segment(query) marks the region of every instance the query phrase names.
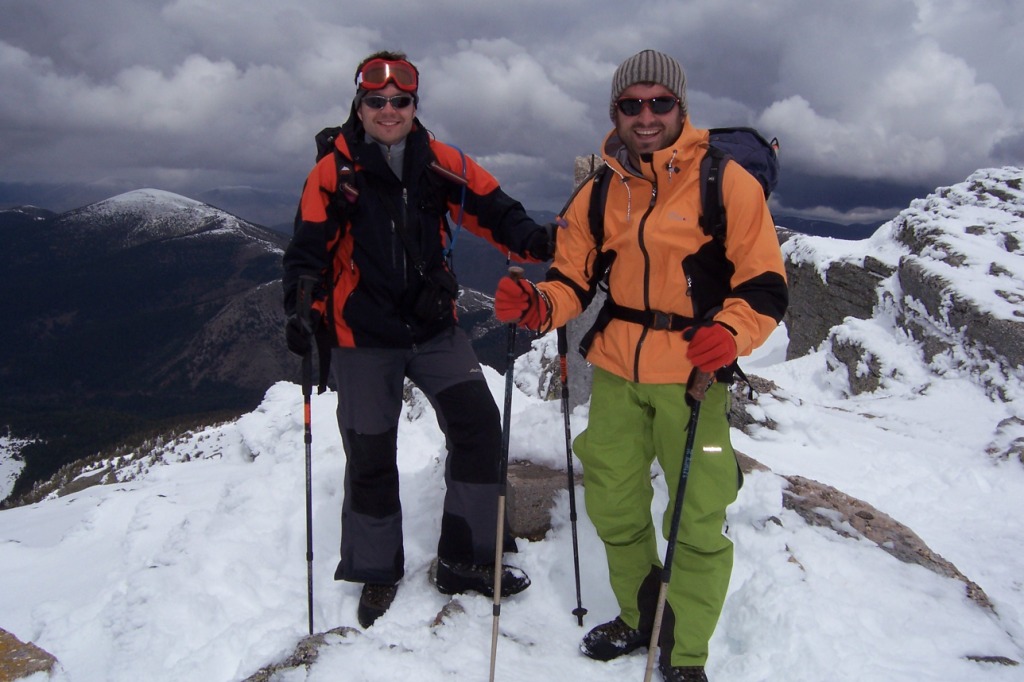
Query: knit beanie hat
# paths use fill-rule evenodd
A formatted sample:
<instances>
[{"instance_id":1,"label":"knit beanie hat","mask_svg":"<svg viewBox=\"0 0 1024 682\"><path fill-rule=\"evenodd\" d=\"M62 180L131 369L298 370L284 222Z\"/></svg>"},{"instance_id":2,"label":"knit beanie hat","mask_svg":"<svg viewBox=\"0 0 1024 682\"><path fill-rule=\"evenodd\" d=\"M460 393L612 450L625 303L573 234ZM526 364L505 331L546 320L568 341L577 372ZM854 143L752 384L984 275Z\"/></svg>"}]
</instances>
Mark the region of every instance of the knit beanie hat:
<instances>
[{"instance_id":1,"label":"knit beanie hat","mask_svg":"<svg viewBox=\"0 0 1024 682\"><path fill-rule=\"evenodd\" d=\"M640 83L653 83L662 85L672 92L680 101L681 112L685 116L687 108L684 71L676 60L665 54L648 48L623 61L616 70L612 79L610 107L610 117L614 123L615 117L615 105L622 92L631 86Z\"/></svg>"}]
</instances>

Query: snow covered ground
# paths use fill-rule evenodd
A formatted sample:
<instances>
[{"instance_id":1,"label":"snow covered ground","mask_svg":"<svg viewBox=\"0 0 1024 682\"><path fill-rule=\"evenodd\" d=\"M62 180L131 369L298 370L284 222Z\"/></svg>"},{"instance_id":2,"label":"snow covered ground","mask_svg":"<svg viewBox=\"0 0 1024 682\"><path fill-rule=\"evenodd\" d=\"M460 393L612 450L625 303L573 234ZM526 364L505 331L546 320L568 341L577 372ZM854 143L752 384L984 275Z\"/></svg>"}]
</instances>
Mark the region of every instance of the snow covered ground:
<instances>
[{"instance_id":1,"label":"snow covered ground","mask_svg":"<svg viewBox=\"0 0 1024 682\"><path fill-rule=\"evenodd\" d=\"M758 408L779 427L749 436L734 430L735 447L776 472L751 474L730 512L729 534L737 548L732 586L707 667L711 682L805 681L996 682L1024 679L1024 668L967 660L973 655L1024 660L1024 528L1024 464L992 458L985 451L999 421L1011 414L1012 404L993 401L965 378L936 378L922 368L868 396L844 398L841 379L826 369L823 352L784 363L785 329L781 329L745 368L780 385L779 397L761 395ZM269 390L261 407L237 420L165 444L162 465L125 464L123 481L0 513L0 626L56 655L62 666L54 680L238 681L287 656L307 633L302 397L298 386L282 382ZM488 679L492 618L491 600L473 595L458 598L465 611L432 628L431 623L447 599L431 588L426 576L440 530L443 442L428 404L420 398L405 408L399 438L408 572L392 608L372 629L347 636L329 635L315 665L278 674L279 682ZM585 630L616 616L601 546L584 511L579 489L579 537L585 625L577 626L567 491L556 504L553 530L540 542L520 541L520 553L508 559L528 572L534 582L529 591L502 601L496 680L642 680L644 654L602 664L583 657L576 647ZM905 524L985 590L996 608L991 614L967 599L962 583L900 562L870 542L811 526L782 505L783 473L810 477L869 502ZM334 420L333 394L313 399L314 613L317 632L355 624L359 585L333 582L339 536L343 455ZM564 468L564 432L558 402L545 402L517 390L513 399L510 456ZM517 383L536 384L536 358L524 355L517 366ZM503 403L504 379L485 368L499 406ZM586 426L585 407L571 415L574 435ZM667 499L660 475L653 507L659 514Z\"/></svg>"}]
</instances>

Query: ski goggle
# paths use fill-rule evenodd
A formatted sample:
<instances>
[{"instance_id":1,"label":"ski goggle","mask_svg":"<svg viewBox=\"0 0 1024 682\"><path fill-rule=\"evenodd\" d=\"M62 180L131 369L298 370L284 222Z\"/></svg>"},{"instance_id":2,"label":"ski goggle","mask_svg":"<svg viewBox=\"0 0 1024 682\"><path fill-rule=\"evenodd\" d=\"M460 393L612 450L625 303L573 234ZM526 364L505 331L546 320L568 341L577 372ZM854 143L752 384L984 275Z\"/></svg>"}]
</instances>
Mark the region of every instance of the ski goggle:
<instances>
[{"instance_id":1,"label":"ski goggle","mask_svg":"<svg viewBox=\"0 0 1024 682\"><path fill-rule=\"evenodd\" d=\"M378 95L368 95L363 97L361 101L369 107L378 110L383 109L389 102L395 110L406 108L413 103L413 97L409 95L397 95L389 97Z\"/></svg>"},{"instance_id":2,"label":"ski goggle","mask_svg":"<svg viewBox=\"0 0 1024 682\"><path fill-rule=\"evenodd\" d=\"M418 75L416 69L409 62L402 60L395 61L382 59L373 59L363 65L356 77L355 82L357 86L367 90L383 89L390 80L400 89L407 92L414 92L418 86Z\"/></svg>"},{"instance_id":3,"label":"ski goggle","mask_svg":"<svg viewBox=\"0 0 1024 682\"><path fill-rule=\"evenodd\" d=\"M627 98L616 100L616 106L621 113L627 116L632 117L638 116L641 112L644 104L647 104L652 112L657 115L663 115L672 111L679 102L678 99L672 96L659 96L648 99L636 98Z\"/></svg>"}]
</instances>

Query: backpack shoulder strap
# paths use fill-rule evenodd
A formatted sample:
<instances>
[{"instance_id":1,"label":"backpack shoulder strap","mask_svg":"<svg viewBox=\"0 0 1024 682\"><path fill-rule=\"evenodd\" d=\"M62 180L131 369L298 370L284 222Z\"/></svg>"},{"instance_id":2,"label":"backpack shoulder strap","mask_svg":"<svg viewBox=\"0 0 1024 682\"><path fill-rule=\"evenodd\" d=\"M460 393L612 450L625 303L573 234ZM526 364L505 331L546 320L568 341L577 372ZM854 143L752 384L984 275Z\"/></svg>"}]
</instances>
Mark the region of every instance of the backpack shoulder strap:
<instances>
[{"instance_id":1,"label":"backpack shoulder strap","mask_svg":"<svg viewBox=\"0 0 1024 682\"><path fill-rule=\"evenodd\" d=\"M588 211L588 223L599 254L602 250L604 238L604 213L611 176L611 171L607 165L602 165L587 176L579 185L584 186L588 180L593 182Z\"/></svg>"},{"instance_id":2,"label":"backpack shoulder strap","mask_svg":"<svg viewBox=\"0 0 1024 682\"><path fill-rule=\"evenodd\" d=\"M359 195L359 191L356 187L354 180L355 172L350 160L345 157L339 150L335 149L333 153L336 165L337 183L337 188L336 195L340 201L342 199L351 204L356 202Z\"/></svg>"},{"instance_id":3,"label":"backpack shoulder strap","mask_svg":"<svg viewBox=\"0 0 1024 682\"><path fill-rule=\"evenodd\" d=\"M327 154L332 154L335 162L337 182L336 189L331 198L331 203L339 212L339 218L344 217L344 212L350 204L355 203L358 198L359 192L354 181L355 172L351 162L337 147L336 141L342 134L342 126L331 126L323 129L314 137L317 149L316 161L320 162Z\"/></svg>"},{"instance_id":4,"label":"backpack shoulder strap","mask_svg":"<svg viewBox=\"0 0 1024 682\"><path fill-rule=\"evenodd\" d=\"M449 238L449 242L442 255L451 267L453 263L453 254L457 238L461 231L464 219L468 181L468 166L466 156L462 149L454 145L446 145L458 152L461 165L461 172L456 172L443 165L436 152L435 144L442 144L431 139L430 153L432 158L429 164L440 206L446 207L448 188L453 185L459 188L459 210L455 220L456 225L453 231L448 222L447 213L443 216L445 225Z\"/></svg>"},{"instance_id":5,"label":"backpack shoulder strap","mask_svg":"<svg viewBox=\"0 0 1024 682\"><path fill-rule=\"evenodd\" d=\"M726 220L724 204L722 195L721 178L728 156L724 151L712 145L708 147L700 166L700 185L702 214L699 220L703 232L723 244L726 236Z\"/></svg>"}]
</instances>

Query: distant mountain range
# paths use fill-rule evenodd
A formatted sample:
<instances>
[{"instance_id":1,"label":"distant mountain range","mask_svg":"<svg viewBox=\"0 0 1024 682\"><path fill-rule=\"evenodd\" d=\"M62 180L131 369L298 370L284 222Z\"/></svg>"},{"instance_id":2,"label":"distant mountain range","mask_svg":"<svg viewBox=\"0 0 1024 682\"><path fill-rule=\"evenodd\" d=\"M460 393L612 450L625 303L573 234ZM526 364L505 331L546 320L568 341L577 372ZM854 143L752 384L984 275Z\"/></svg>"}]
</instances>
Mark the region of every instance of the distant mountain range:
<instances>
[{"instance_id":1,"label":"distant mountain range","mask_svg":"<svg viewBox=\"0 0 1024 682\"><path fill-rule=\"evenodd\" d=\"M22 451L27 464L15 488L15 495L53 474L61 466L114 444L131 435L160 430L170 425L233 416L254 408L271 385L279 380L299 381L299 360L285 348L281 304L281 258L288 237L209 205L167 192L144 188L63 213L28 207L0 211L0 241L5 258L1 272L0 337L0 427L10 427L13 434L40 439ZM465 290L459 302L460 322L469 331L481 361L503 372L507 358L507 330L494 320L490 298L471 290L471 282L491 292L504 265L504 256L478 239L462 238L458 260ZM521 335L517 353L529 349L528 335Z\"/></svg>"},{"instance_id":2,"label":"distant mountain range","mask_svg":"<svg viewBox=\"0 0 1024 682\"><path fill-rule=\"evenodd\" d=\"M781 215L775 218L775 222L778 227L783 227L798 233L847 240L860 240L870 237L885 222L842 224L825 221L805 219L793 216Z\"/></svg>"},{"instance_id":3,"label":"distant mountain range","mask_svg":"<svg viewBox=\"0 0 1024 682\"><path fill-rule=\"evenodd\" d=\"M281 338L280 289L271 283L280 276L280 258L285 241L279 234L193 200L157 190L138 190L59 215L37 209L0 211L0 238L5 256L0 281L5 294L0 305L0 373L5 389L0 398L0 423L17 433L42 440L26 450L25 484L50 474L58 467L135 432L168 423L249 409L258 402L272 378L293 375Z\"/></svg>"},{"instance_id":4,"label":"distant mountain range","mask_svg":"<svg viewBox=\"0 0 1024 682\"><path fill-rule=\"evenodd\" d=\"M27 205L43 207L56 213L62 213L103 201L107 198L146 188L137 182L118 178L106 178L88 183L54 184L28 184L0 182L0 207L19 208ZM290 232L292 219L297 206L299 186L293 193L242 186L231 186L211 189L196 195L192 198L254 223L279 231Z\"/></svg>"},{"instance_id":5,"label":"distant mountain range","mask_svg":"<svg viewBox=\"0 0 1024 682\"><path fill-rule=\"evenodd\" d=\"M243 186L232 186L211 189L192 197L209 205L286 235L291 235L293 219L298 200L298 186L294 193ZM105 179L93 183L68 185L23 185L0 182L0 207L34 205L59 213L88 205L119 194L141 189L138 184L127 180ZM869 236L885 221L856 224L843 224L820 220L811 220L783 214L775 216L776 224L799 233L858 241ZM546 210L529 210L530 214L539 222L554 220L555 212Z\"/></svg>"}]
</instances>

